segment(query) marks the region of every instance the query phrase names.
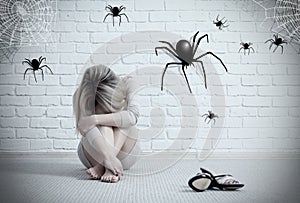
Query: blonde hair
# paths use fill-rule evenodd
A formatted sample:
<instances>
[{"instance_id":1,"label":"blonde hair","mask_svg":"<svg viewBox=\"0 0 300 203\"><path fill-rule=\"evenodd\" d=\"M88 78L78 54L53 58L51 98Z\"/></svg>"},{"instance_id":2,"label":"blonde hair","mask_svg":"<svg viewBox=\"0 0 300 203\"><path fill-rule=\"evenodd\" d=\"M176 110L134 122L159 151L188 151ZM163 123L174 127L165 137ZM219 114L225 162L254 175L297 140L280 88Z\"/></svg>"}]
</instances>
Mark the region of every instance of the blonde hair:
<instances>
[{"instance_id":1,"label":"blonde hair","mask_svg":"<svg viewBox=\"0 0 300 203\"><path fill-rule=\"evenodd\" d=\"M73 96L73 109L76 119L76 128L78 128L78 123L79 119L83 116L88 116L96 113L95 105L99 104L99 108L97 110L97 114L101 113L103 114L116 112L122 110L124 106L126 98L126 93L124 80L116 75L112 70L107 67L103 65L97 65L89 68L85 70L82 80L79 86L75 92Z\"/></svg>"}]
</instances>

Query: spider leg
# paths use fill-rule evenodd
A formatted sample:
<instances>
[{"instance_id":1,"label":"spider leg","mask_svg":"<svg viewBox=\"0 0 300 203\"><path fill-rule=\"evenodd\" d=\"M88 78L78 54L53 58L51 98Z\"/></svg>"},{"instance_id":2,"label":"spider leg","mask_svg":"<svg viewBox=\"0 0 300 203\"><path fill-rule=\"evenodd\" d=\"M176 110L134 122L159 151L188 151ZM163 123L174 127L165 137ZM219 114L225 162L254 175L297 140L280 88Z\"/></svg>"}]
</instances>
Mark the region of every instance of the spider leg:
<instances>
[{"instance_id":1,"label":"spider leg","mask_svg":"<svg viewBox=\"0 0 300 203\"><path fill-rule=\"evenodd\" d=\"M243 48L244 47L242 47L241 47L238 52L239 54L240 52Z\"/></svg>"},{"instance_id":2,"label":"spider leg","mask_svg":"<svg viewBox=\"0 0 300 203\"><path fill-rule=\"evenodd\" d=\"M205 121L205 123L208 118L208 116L207 116L204 121Z\"/></svg>"},{"instance_id":3,"label":"spider leg","mask_svg":"<svg viewBox=\"0 0 300 203\"><path fill-rule=\"evenodd\" d=\"M249 53L251 48L251 50L252 50L254 54L256 52L254 50L251 46L249 49Z\"/></svg>"},{"instance_id":4,"label":"spider leg","mask_svg":"<svg viewBox=\"0 0 300 203\"><path fill-rule=\"evenodd\" d=\"M112 15L113 27L114 25L114 16Z\"/></svg>"},{"instance_id":5,"label":"spider leg","mask_svg":"<svg viewBox=\"0 0 300 203\"><path fill-rule=\"evenodd\" d=\"M270 39L266 41L264 42L266 43L270 41L273 42L275 41L272 39Z\"/></svg>"},{"instance_id":6,"label":"spider leg","mask_svg":"<svg viewBox=\"0 0 300 203\"><path fill-rule=\"evenodd\" d=\"M216 121L214 118L213 121L214 126Z\"/></svg>"},{"instance_id":7,"label":"spider leg","mask_svg":"<svg viewBox=\"0 0 300 203\"><path fill-rule=\"evenodd\" d=\"M50 70L51 74L53 74L52 70L46 65L44 65L39 68L41 69L43 67L45 67Z\"/></svg>"},{"instance_id":8,"label":"spider leg","mask_svg":"<svg viewBox=\"0 0 300 203\"><path fill-rule=\"evenodd\" d=\"M109 5L105 7L106 12L107 11L110 10L108 11L112 11L112 7L113 6ZM108 10L107 10L107 9L108 9Z\"/></svg>"},{"instance_id":9,"label":"spider leg","mask_svg":"<svg viewBox=\"0 0 300 203\"><path fill-rule=\"evenodd\" d=\"M119 27L121 23L121 17L122 16L118 15L119 19Z\"/></svg>"},{"instance_id":10,"label":"spider leg","mask_svg":"<svg viewBox=\"0 0 300 203\"><path fill-rule=\"evenodd\" d=\"M182 70L184 74L185 79L187 83L190 93L192 93L188 80L184 69L184 67L186 66L182 65Z\"/></svg>"},{"instance_id":11,"label":"spider leg","mask_svg":"<svg viewBox=\"0 0 300 203\"><path fill-rule=\"evenodd\" d=\"M219 21L223 22L221 21L226 17L224 17Z\"/></svg>"},{"instance_id":12,"label":"spider leg","mask_svg":"<svg viewBox=\"0 0 300 203\"><path fill-rule=\"evenodd\" d=\"M44 61L42 60L46 60L46 59L44 56L43 58L41 58L40 62L39 60L40 64Z\"/></svg>"},{"instance_id":13,"label":"spider leg","mask_svg":"<svg viewBox=\"0 0 300 203\"><path fill-rule=\"evenodd\" d=\"M37 84L36 74L35 76L35 70L33 70L34 77Z\"/></svg>"},{"instance_id":14,"label":"spider leg","mask_svg":"<svg viewBox=\"0 0 300 203\"><path fill-rule=\"evenodd\" d=\"M167 63L163 71L161 81L161 92L163 89L163 81L165 73L169 65L174 65L172 64L180 65L183 63L175 62L170 62L172 63Z\"/></svg>"},{"instance_id":15,"label":"spider leg","mask_svg":"<svg viewBox=\"0 0 300 203\"><path fill-rule=\"evenodd\" d=\"M206 78L206 74L203 63L204 62L196 60L195 62L200 62L203 73L204 77L204 82L206 90L207 88L207 83Z\"/></svg>"},{"instance_id":16,"label":"spider leg","mask_svg":"<svg viewBox=\"0 0 300 203\"><path fill-rule=\"evenodd\" d=\"M281 48L282 49L281 54L283 54L283 46L281 45L279 45Z\"/></svg>"},{"instance_id":17,"label":"spider leg","mask_svg":"<svg viewBox=\"0 0 300 203\"><path fill-rule=\"evenodd\" d=\"M208 116L207 112L206 114L204 114L200 117L207 116Z\"/></svg>"},{"instance_id":18,"label":"spider leg","mask_svg":"<svg viewBox=\"0 0 300 203\"><path fill-rule=\"evenodd\" d=\"M31 62L25 61L23 61L22 64L26 63L27 64L32 67L32 66Z\"/></svg>"},{"instance_id":19,"label":"spider leg","mask_svg":"<svg viewBox=\"0 0 300 203\"><path fill-rule=\"evenodd\" d=\"M195 49L193 51L193 56L194 56L196 52L198 47L201 40L205 37L207 38L207 43L209 43L208 35L206 34L202 36L198 39Z\"/></svg>"},{"instance_id":20,"label":"spider leg","mask_svg":"<svg viewBox=\"0 0 300 203\"><path fill-rule=\"evenodd\" d=\"M273 53L277 50L278 46L277 45L273 51Z\"/></svg>"},{"instance_id":21,"label":"spider leg","mask_svg":"<svg viewBox=\"0 0 300 203\"><path fill-rule=\"evenodd\" d=\"M24 73L24 78L23 78L25 81L25 76L28 70L34 70L31 68L27 68Z\"/></svg>"},{"instance_id":22,"label":"spider leg","mask_svg":"<svg viewBox=\"0 0 300 203\"><path fill-rule=\"evenodd\" d=\"M219 21L219 15L218 13L216 20Z\"/></svg>"},{"instance_id":23,"label":"spider leg","mask_svg":"<svg viewBox=\"0 0 300 203\"><path fill-rule=\"evenodd\" d=\"M41 70L42 74L42 79L44 82L44 76L43 69L39 68Z\"/></svg>"},{"instance_id":24,"label":"spider leg","mask_svg":"<svg viewBox=\"0 0 300 203\"><path fill-rule=\"evenodd\" d=\"M211 52L207 52L203 54L196 58L195 60L199 59L209 54L213 56L219 60L225 69L227 73L228 71L225 65L221 59L213 53Z\"/></svg>"},{"instance_id":25,"label":"spider leg","mask_svg":"<svg viewBox=\"0 0 300 203\"><path fill-rule=\"evenodd\" d=\"M199 30L198 33L197 31L193 37L192 50L194 50L194 46L196 38L197 34L198 36Z\"/></svg>"},{"instance_id":26,"label":"spider leg","mask_svg":"<svg viewBox=\"0 0 300 203\"><path fill-rule=\"evenodd\" d=\"M123 4L120 8L120 13L121 11L126 9L126 7L123 7Z\"/></svg>"},{"instance_id":27,"label":"spider leg","mask_svg":"<svg viewBox=\"0 0 300 203\"><path fill-rule=\"evenodd\" d=\"M122 14L119 15L124 15L129 23L129 20L126 14L122 13Z\"/></svg>"},{"instance_id":28,"label":"spider leg","mask_svg":"<svg viewBox=\"0 0 300 203\"><path fill-rule=\"evenodd\" d=\"M156 47L155 50L156 55L158 55L157 50L158 49L166 49L168 51L174 56L181 61L181 60L177 55L176 53L175 53L167 47Z\"/></svg>"},{"instance_id":29,"label":"spider leg","mask_svg":"<svg viewBox=\"0 0 300 203\"><path fill-rule=\"evenodd\" d=\"M248 49L248 55L249 55L251 50L250 49L249 47Z\"/></svg>"},{"instance_id":30,"label":"spider leg","mask_svg":"<svg viewBox=\"0 0 300 203\"><path fill-rule=\"evenodd\" d=\"M246 55L246 49L244 49L244 55Z\"/></svg>"},{"instance_id":31,"label":"spider leg","mask_svg":"<svg viewBox=\"0 0 300 203\"><path fill-rule=\"evenodd\" d=\"M209 124L210 123L212 119L209 119L208 123L206 124Z\"/></svg>"},{"instance_id":32,"label":"spider leg","mask_svg":"<svg viewBox=\"0 0 300 203\"><path fill-rule=\"evenodd\" d=\"M106 19L109 15L113 15L110 13L108 13L105 17L103 21L104 23Z\"/></svg>"},{"instance_id":33,"label":"spider leg","mask_svg":"<svg viewBox=\"0 0 300 203\"><path fill-rule=\"evenodd\" d=\"M272 42L269 47L269 51L270 50L274 43Z\"/></svg>"}]
</instances>

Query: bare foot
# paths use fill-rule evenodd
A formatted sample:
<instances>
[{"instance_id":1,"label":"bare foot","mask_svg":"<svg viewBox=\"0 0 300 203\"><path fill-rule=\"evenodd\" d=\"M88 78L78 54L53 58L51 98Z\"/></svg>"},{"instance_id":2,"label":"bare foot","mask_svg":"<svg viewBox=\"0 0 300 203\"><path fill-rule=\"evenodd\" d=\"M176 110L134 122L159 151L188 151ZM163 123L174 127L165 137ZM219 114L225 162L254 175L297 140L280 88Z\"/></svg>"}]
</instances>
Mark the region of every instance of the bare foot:
<instances>
[{"instance_id":1,"label":"bare foot","mask_svg":"<svg viewBox=\"0 0 300 203\"><path fill-rule=\"evenodd\" d=\"M109 169L106 169L105 172L101 178L101 181L104 182L111 183L115 183L119 181L120 177L121 176L117 176L112 173Z\"/></svg>"},{"instance_id":2,"label":"bare foot","mask_svg":"<svg viewBox=\"0 0 300 203\"><path fill-rule=\"evenodd\" d=\"M119 159L115 157L110 157L106 159L103 162L103 166L104 164L105 168L111 169L109 170L113 173L112 174L120 176L121 174L122 176L123 171L123 167Z\"/></svg>"},{"instance_id":3,"label":"bare foot","mask_svg":"<svg viewBox=\"0 0 300 203\"><path fill-rule=\"evenodd\" d=\"M86 172L91 178L99 180L103 174L104 173L103 166L102 166L99 164L97 164L97 165L86 170Z\"/></svg>"}]
</instances>

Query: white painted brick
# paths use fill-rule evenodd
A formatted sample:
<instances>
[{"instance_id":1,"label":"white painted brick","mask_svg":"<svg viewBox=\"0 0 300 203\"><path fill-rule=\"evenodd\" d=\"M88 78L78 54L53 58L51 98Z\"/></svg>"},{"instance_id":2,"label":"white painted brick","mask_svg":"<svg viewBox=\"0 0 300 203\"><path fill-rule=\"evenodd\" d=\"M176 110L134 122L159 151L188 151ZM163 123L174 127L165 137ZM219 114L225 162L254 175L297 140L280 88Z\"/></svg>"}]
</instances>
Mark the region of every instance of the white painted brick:
<instances>
[{"instance_id":1,"label":"white painted brick","mask_svg":"<svg viewBox=\"0 0 300 203\"><path fill-rule=\"evenodd\" d=\"M285 54L286 55L280 54L272 54L271 57L271 63L274 64L285 64L283 65L290 64L296 64L294 65L300 64L300 58L293 54L287 54L289 55Z\"/></svg>"},{"instance_id":2,"label":"white painted brick","mask_svg":"<svg viewBox=\"0 0 300 203\"><path fill-rule=\"evenodd\" d=\"M299 127L300 125L300 118L285 117L281 117L279 118L273 118L273 126L276 127L287 127L285 128L294 127Z\"/></svg>"},{"instance_id":3,"label":"white painted brick","mask_svg":"<svg viewBox=\"0 0 300 203\"><path fill-rule=\"evenodd\" d=\"M274 139L273 142L273 147L276 149L294 149L292 150L299 149L300 147L300 139Z\"/></svg>"},{"instance_id":4,"label":"white painted brick","mask_svg":"<svg viewBox=\"0 0 300 203\"><path fill-rule=\"evenodd\" d=\"M47 135L48 138L63 139L76 139L77 135L76 135L75 131L71 130L53 129L49 129Z\"/></svg>"},{"instance_id":5,"label":"white painted brick","mask_svg":"<svg viewBox=\"0 0 300 203\"><path fill-rule=\"evenodd\" d=\"M13 66L10 64L0 64L0 73L1 75L8 74L12 74L14 69L13 70Z\"/></svg>"},{"instance_id":6,"label":"white painted brick","mask_svg":"<svg viewBox=\"0 0 300 203\"><path fill-rule=\"evenodd\" d=\"M30 105L37 106L58 106L60 100L58 96L33 96L29 99L31 99L30 103L32 104Z\"/></svg>"},{"instance_id":7,"label":"white painted brick","mask_svg":"<svg viewBox=\"0 0 300 203\"><path fill-rule=\"evenodd\" d=\"M69 106L73 104L72 97L68 96L61 96L60 100L61 102L60 101L61 105L65 106Z\"/></svg>"},{"instance_id":8,"label":"white painted brick","mask_svg":"<svg viewBox=\"0 0 300 203\"><path fill-rule=\"evenodd\" d=\"M286 106L287 107L298 107L300 103L300 97L280 97L278 98L273 98L273 106L276 107Z\"/></svg>"},{"instance_id":9,"label":"white painted brick","mask_svg":"<svg viewBox=\"0 0 300 203\"><path fill-rule=\"evenodd\" d=\"M233 117L242 117L247 116L245 117L257 116L257 108L250 107L244 108L246 107L231 107L230 110L230 116Z\"/></svg>"},{"instance_id":10,"label":"white painted brick","mask_svg":"<svg viewBox=\"0 0 300 203\"><path fill-rule=\"evenodd\" d=\"M58 32L74 32L76 30L76 26L75 22L57 22L53 28L53 31Z\"/></svg>"},{"instance_id":11,"label":"white painted brick","mask_svg":"<svg viewBox=\"0 0 300 203\"><path fill-rule=\"evenodd\" d=\"M288 70L288 74L291 75L300 75L300 72L299 65L289 65Z\"/></svg>"},{"instance_id":12,"label":"white painted brick","mask_svg":"<svg viewBox=\"0 0 300 203\"><path fill-rule=\"evenodd\" d=\"M16 89L16 95L26 96L35 95L45 95L45 92L46 88L44 87L38 87L22 86L17 86Z\"/></svg>"},{"instance_id":13,"label":"white painted brick","mask_svg":"<svg viewBox=\"0 0 300 203\"><path fill-rule=\"evenodd\" d=\"M60 120L56 118L32 118L30 122L30 127L37 128L58 128L60 125Z\"/></svg>"},{"instance_id":14,"label":"white painted brick","mask_svg":"<svg viewBox=\"0 0 300 203\"><path fill-rule=\"evenodd\" d=\"M2 96L0 102L1 100L1 105L8 105L21 106L25 106L29 104L29 97L25 96Z\"/></svg>"},{"instance_id":15,"label":"white painted brick","mask_svg":"<svg viewBox=\"0 0 300 203\"><path fill-rule=\"evenodd\" d=\"M84 11L99 10L103 10L105 7L105 2L95 1L77 1L76 4L76 10L79 11Z\"/></svg>"},{"instance_id":16,"label":"white painted brick","mask_svg":"<svg viewBox=\"0 0 300 203\"><path fill-rule=\"evenodd\" d=\"M61 76L60 80L60 84L63 86L75 86L76 84L76 82L78 78L79 77L72 75L65 76L67 75L63 76Z\"/></svg>"},{"instance_id":17,"label":"white painted brick","mask_svg":"<svg viewBox=\"0 0 300 203\"><path fill-rule=\"evenodd\" d=\"M66 149L70 150L71 149L77 149L79 142L79 140L54 140L54 149Z\"/></svg>"},{"instance_id":18,"label":"white painted brick","mask_svg":"<svg viewBox=\"0 0 300 203\"><path fill-rule=\"evenodd\" d=\"M272 119L270 118L256 118L248 117L244 117L243 120L243 127L252 127L259 128L268 127L272 127Z\"/></svg>"},{"instance_id":19,"label":"white painted brick","mask_svg":"<svg viewBox=\"0 0 300 203\"><path fill-rule=\"evenodd\" d=\"M243 106L248 107L266 107L271 106L272 102L272 98L264 97L246 97L244 98L243 99Z\"/></svg>"},{"instance_id":20,"label":"white painted brick","mask_svg":"<svg viewBox=\"0 0 300 203\"><path fill-rule=\"evenodd\" d=\"M100 26L99 23L88 23L90 24L84 23L77 23L76 28L77 31L80 32L98 32L105 31L105 27L104 26ZM86 39L88 39L87 37Z\"/></svg>"},{"instance_id":21,"label":"white painted brick","mask_svg":"<svg viewBox=\"0 0 300 203\"><path fill-rule=\"evenodd\" d=\"M0 112L0 116L3 117L11 117L15 116L15 108L13 107L2 107L1 105Z\"/></svg>"},{"instance_id":22,"label":"white painted brick","mask_svg":"<svg viewBox=\"0 0 300 203\"><path fill-rule=\"evenodd\" d=\"M238 139L230 139L226 140L222 139L223 140L213 140L213 145L216 145L216 148L219 149L231 149L242 148L242 141Z\"/></svg>"},{"instance_id":23,"label":"white painted brick","mask_svg":"<svg viewBox=\"0 0 300 203\"><path fill-rule=\"evenodd\" d=\"M201 12L201 15L199 15L199 11L180 11L179 14L179 20L184 22L185 21L207 21L209 19L208 12Z\"/></svg>"},{"instance_id":24,"label":"white painted brick","mask_svg":"<svg viewBox=\"0 0 300 203\"><path fill-rule=\"evenodd\" d=\"M277 108L267 107L265 108L259 108L258 111L258 115L261 117L274 117L287 116L288 114L288 110L285 108Z\"/></svg>"},{"instance_id":25,"label":"white painted brick","mask_svg":"<svg viewBox=\"0 0 300 203\"><path fill-rule=\"evenodd\" d=\"M82 64L86 63L90 56L91 55L85 54L81 54L75 53L77 54L70 54L64 53L60 55L60 62L64 64L72 64L76 63L78 64Z\"/></svg>"},{"instance_id":26,"label":"white painted brick","mask_svg":"<svg viewBox=\"0 0 300 203\"><path fill-rule=\"evenodd\" d=\"M25 139L1 139L0 142L0 146L1 150L6 151L25 151L29 150L29 140Z\"/></svg>"},{"instance_id":27,"label":"white painted brick","mask_svg":"<svg viewBox=\"0 0 300 203\"><path fill-rule=\"evenodd\" d=\"M37 139L33 140L30 140L30 149L33 150L42 150L53 149L53 140L47 139Z\"/></svg>"},{"instance_id":28,"label":"white painted brick","mask_svg":"<svg viewBox=\"0 0 300 203\"><path fill-rule=\"evenodd\" d=\"M257 138L258 136L258 129L252 128L228 128L228 137L231 139L236 139L243 138L241 139L250 138Z\"/></svg>"},{"instance_id":29,"label":"white painted brick","mask_svg":"<svg viewBox=\"0 0 300 203\"><path fill-rule=\"evenodd\" d=\"M62 21L67 21L84 22L88 22L89 20L89 13L87 12L77 12L71 11L73 12L60 12L59 15L59 19Z\"/></svg>"},{"instance_id":30,"label":"white painted brick","mask_svg":"<svg viewBox=\"0 0 300 203\"><path fill-rule=\"evenodd\" d=\"M71 10L71 11L75 10L75 5L76 1L58 1L57 4L58 2L57 8L58 6L58 9L63 11L67 11Z\"/></svg>"},{"instance_id":31,"label":"white painted brick","mask_svg":"<svg viewBox=\"0 0 300 203\"><path fill-rule=\"evenodd\" d=\"M79 42L85 43L89 42L89 33L61 33L60 36L60 42L65 44L68 43L77 42L81 43Z\"/></svg>"},{"instance_id":32,"label":"white painted brick","mask_svg":"<svg viewBox=\"0 0 300 203\"><path fill-rule=\"evenodd\" d=\"M29 128L23 129L23 128L21 129L17 129L16 133L17 138L28 138L32 139L41 138L46 138L46 131L43 129L33 129Z\"/></svg>"},{"instance_id":33,"label":"white painted brick","mask_svg":"<svg viewBox=\"0 0 300 203\"><path fill-rule=\"evenodd\" d=\"M291 96L300 96L300 87L288 87L288 95Z\"/></svg>"},{"instance_id":34,"label":"white painted brick","mask_svg":"<svg viewBox=\"0 0 300 203\"><path fill-rule=\"evenodd\" d=\"M259 129L259 137L264 138L284 138L288 137L288 130L285 128L263 128Z\"/></svg>"},{"instance_id":35,"label":"white painted brick","mask_svg":"<svg viewBox=\"0 0 300 203\"><path fill-rule=\"evenodd\" d=\"M75 122L74 118L64 118L60 119L61 128L66 129L71 129L75 128Z\"/></svg>"},{"instance_id":36,"label":"white painted brick","mask_svg":"<svg viewBox=\"0 0 300 203\"><path fill-rule=\"evenodd\" d=\"M1 139L10 138L15 138L15 131L11 128L0 128L0 139L1 137L0 141Z\"/></svg>"},{"instance_id":37,"label":"white painted brick","mask_svg":"<svg viewBox=\"0 0 300 203\"><path fill-rule=\"evenodd\" d=\"M178 17L177 11L156 11L154 12L150 12L150 22L172 22L177 21Z\"/></svg>"},{"instance_id":38,"label":"white painted brick","mask_svg":"<svg viewBox=\"0 0 300 203\"><path fill-rule=\"evenodd\" d=\"M298 128L289 128L288 131L288 136L292 138L299 138L300 133L300 129Z\"/></svg>"},{"instance_id":39,"label":"white painted brick","mask_svg":"<svg viewBox=\"0 0 300 203\"><path fill-rule=\"evenodd\" d=\"M45 110L44 108L36 107L19 107L17 108L16 109L16 113L18 116L25 117L40 117L44 115L45 114Z\"/></svg>"},{"instance_id":40,"label":"white painted brick","mask_svg":"<svg viewBox=\"0 0 300 203\"><path fill-rule=\"evenodd\" d=\"M156 141L158 140L153 140L152 143L152 149L155 150L166 151L181 150L182 148L182 144L180 140L162 140Z\"/></svg>"},{"instance_id":41,"label":"white painted brick","mask_svg":"<svg viewBox=\"0 0 300 203\"><path fill-rule=\"evenodd\" d=\"M196 24L195 23L187 22L167 22L166 25L166 30L170 32L180 32L184 31L184 32L188 31L191 32L195 32L193 31L198 28L195 27L202 27L200 26L196 26ZM205 25L204 28L206 28ZM199 22L198 24L200 24ZM202 22L201 24L203 24Z\"/></svg>"},{"instance_id":42,"label":"white painted brick","mask_svg":"<svg viewBox=\"0 0 300 203\"><path fill-rule=\"evenodd\" d=\"M300 82L298 81L300 81L299 78L300 80L299 76L273 76L273 84L276 85L299 85Z\"/></svg>"},{"instance_id":43,"label":"white painted brick","mask_svg":"<svg viewBox=\"0 0 300 203\"><path fill-rule=\"evenodd\" d=\"M38 79L38 83L37 84L32 76L29 82L30 85L33 86L55 86L59 84L59 76L57 75L53 75L47 74L45 75L45 79L43 82L41 78ZM55 74L57 74L56 72Z\"/></svg>"},{"instance_id":44,"label":"white painted brick","mask_svg":"<svg viewBox=\"0 0 300 203\"><path fill-rule=\"evenodd\" d=\"M196 1L192 0L188 2L183 1L179 0L165 0L166 11L167 10L191 10L195 9L195 2Z\"/></svg>"},{"instance_id":45,"label":"white painted brick","mask_svg":"<svg viewBox=\"0 0 300 203\"><path fill-rule=\"evenodd\" d=\"M1 96L6 95L14 95L15 93L15 87L6 85L0 85L0 94Z\"/></svg>"},{"instance_id":46,"label":"white painted brick","mask_svg":"<svg viewBox=\"0 0 300 203\"><path fill-rule=\"evenodd\" d=\"M258 86L271 85L272 83L272 77L270 76L242 76L242 85L249 86Z\"/></svg>"},{"instance_id":47,"label":"white painted brick","mask_svg":"<svg viewBox=\"0 0 300 203\"><path fill-rule=\"evenodd\" d=\"M55 117L53 118L60 117L72 117L73 115L73 111L72 107L51 107L47 109L47 117Z\"/></svg>"},{"instance_id":48,"label":"white painted brick","mask_svg":"<svg viewBox=\"0 0 300 203\"><path fill-rule=\"evenodd\" d=\"M271 86L273 87L258 87L258 96L283 96L287 94L287 88L285 87Z\"/></svg>"},{"instance_id":49,"label":"white painted brick","mask_svg":"<svg viewBox=\"0 0 300 203\"><path fill-rule=\"evenodd\" d=\"M284 65L271 65L273 66L267 65L258 65L257 70L258 73L264 75L281 75L286 74L287 69L286 68Z\"/></svg>"},{"instance_id":50,"label":"white painted brick","mask_svg":"<svg viewBox=\"0 0 300 203\"><path fill-rule=\"evenodd\" d=\"M257 87L251 86L227 86L227 89L228 95L233 96L256 96L257 94Z\"/></svg>"},{"instance_id":51,"label":"white painted brick","mask_svg":"<svg viewBox=\"0 0 300 203\"><path fill-rule=\"evenodd\" d=\"M195 139L197 135L197 128L189 128L185 127L183 128L168 128L167 135L168 138L171 139Z\"/></svg>"},{"instance_id":52,"label":"white painted brick","mask_svg":"<svg viewBox=\"0 0 300 203\"><path fill-rule=\"evenodd\" d=\"M70 88L72 87L61 87L57 86L59 87L52 86L54 87L50 86L52 87L47 87L46 90L46 95L60 95L64 96L69 95L69 96L73 95L75 87L74 89L74 87Z\"/></svg>"},{"instance_id":53,"label":"white painted brick","mask_svg":"<svg viewBox=\"0 0 300 203\"><path fill-rule=\"evenodd\" d=\"M17 117L13 118L0 118L0 123L1 127L17 127L15 128L22 127L28 127L29 123L29 119L27 118L20 118Z\"/></svg>"},{"instance_id":54,"label":"white painted brick","mask_svg":"<svg viewBox=\"0 0 300 203\"><path fill-rule=\"evenodd\" d=\"M255 75L256 73L256 65L252 65L246 64L248 65L244 64L242 67L239 65L232 65L234 64L230 65L230 67L228 67L228 74L237 75Z\"/></svg>"},{"instance_id":55,"label":"white painted brick","mask_svg":"<svg viewBox=\"0 0 300 203\"><path fill-rule=\"evenodd\" d=\"M272 148L272 140L270 139L259 139L255 138L257 139L246 139L242 141L243 143L243 147L247 149L268 149Z\"/></svg>"},{"instance_id":56,"label":"white painted brick","mask_svg":"<svg viewBox=\"0 0 300 203\"><path fill-rule=\"evenodd\" d=\"M57 44L52 44L46 45L46 52L55 53L59 52L62 53L70 53L74 52L74 47L76 46L72 43L55 43ZM73 35L69 33L67 34L62 33L60 36L65 35L69 35L67 36Z\"/></svg>"},{"instance_id":57,"label":"white painted brick","mask_svg":"<svg viewBox=\"0 0 300 203\"><path fill-rule=\"evenodd\" d=\"M133 43L123 43L121 44L111 44L111 45L107 47L107 53L110 53L108 54L112 53L115 54L113 53L118 53L123 54L121 53L126 53L126 51L134 50L135 46L135 44Z\"/></svg>"},{"instance_id":58,"label":"white painted brick","mask_svg":"<svg viewBox=\"0 0 300 203\"><path fill-rule=\"evenodd\" d=\"M135 1L135 9L138 11L143 10L141 11L148 10L164 10L164 1L158 0L154 0L150 1L146 0L138 0L140 1Z\"/></svg>"},{"instance_id":59,"label":"white painted brick","mask_svg":"<svg viewBox=\"0 0 300 203\"><path fill-rule=\"evenodd\" d=\"M131 18L130 17L130 22L147 22L148 20L148 12L141 12L135 11L135 12L130 14Z\"/></svg>"},{"instance_id":60,"label":"white painted brick","mask_svg":"<svg viewBox=\"0 0 300 203\"><path fill-rule=\"evenodd\" d=\"M0 85L25 85L29 82L28 81L23 79L23 75L21 76L12 76L0 75ZM26 70L25 68L24 71Z\"/></svg>"},{"instance_id":61,"label":"white painted brick","mask_svg":"<svg viewBox=\"0 0 300 203\"><path fill-rule=\"evenodd\" d=\"M300 115L300 108L298 107L294 108L289 108L288 113L289 116L299 117Z\"/></svg>"}]
</instances>

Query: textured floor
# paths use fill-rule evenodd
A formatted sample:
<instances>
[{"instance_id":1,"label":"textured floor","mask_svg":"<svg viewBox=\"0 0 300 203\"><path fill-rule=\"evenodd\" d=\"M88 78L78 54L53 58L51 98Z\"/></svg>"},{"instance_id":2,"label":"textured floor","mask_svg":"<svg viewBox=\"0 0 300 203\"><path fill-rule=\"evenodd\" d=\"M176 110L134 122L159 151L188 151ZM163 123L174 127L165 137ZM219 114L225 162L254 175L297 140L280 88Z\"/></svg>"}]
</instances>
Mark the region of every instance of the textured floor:
<instances>
[{"instance_id":1,"label":"textured floor","mask_svg":"<svg viewBox=\"0 0 300 203\"><path fill-rule=\"evenodd\" d=\"M188 159L181 160L177 162L173 159L144 159L139 161L124 177L119 183L115 184L103 183L99 181L92 180L85 174L84 169L78 159L1 159L0 168L1 172L0 191L0 202L6 203L15 202L30 202L34 203L53 202L149 202L157 203L162 202L215 202L229 203L236 202L274 203L277 202L300 202L300 195L299 178L300 172L298 159L246 160L220 160L216 159L203 161ZM216 173L229 172L245 184L244 188L238 191L227 191L211 190L200 193L192 191L187 185L188 179L198 172L200 166L207 168Z\"/></svg>"}]
</instances>

